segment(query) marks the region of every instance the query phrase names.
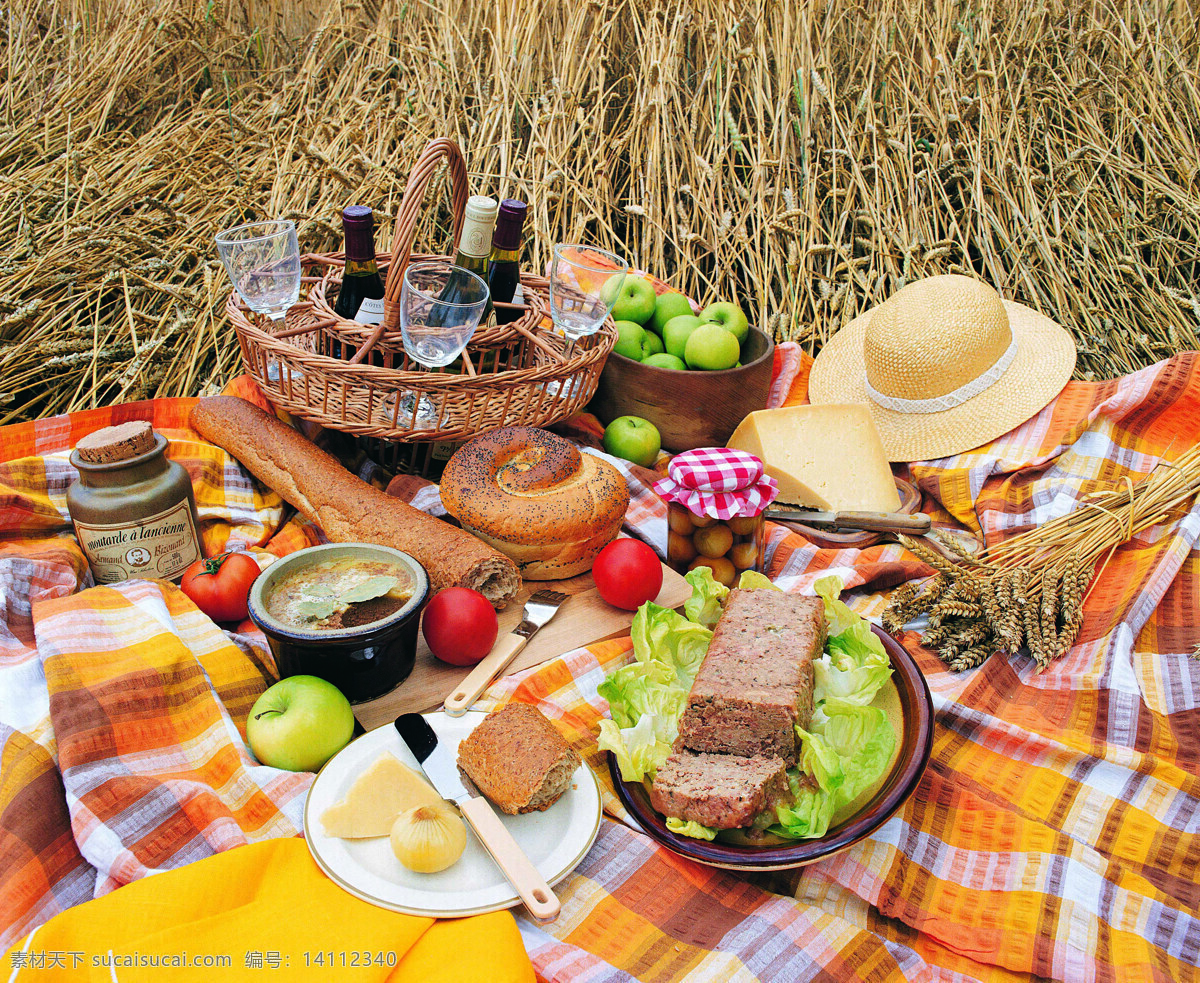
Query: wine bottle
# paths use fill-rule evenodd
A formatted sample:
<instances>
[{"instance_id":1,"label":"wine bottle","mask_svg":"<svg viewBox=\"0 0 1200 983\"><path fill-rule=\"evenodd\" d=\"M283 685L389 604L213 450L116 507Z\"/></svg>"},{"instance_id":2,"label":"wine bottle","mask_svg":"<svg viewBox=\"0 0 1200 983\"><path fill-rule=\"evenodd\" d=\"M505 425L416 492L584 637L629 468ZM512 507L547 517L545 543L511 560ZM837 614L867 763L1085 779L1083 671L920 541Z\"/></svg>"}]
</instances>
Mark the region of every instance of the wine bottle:
<instances>
[{"instance_id":1,"label":"wine bottle","mask_svg":"<svg viewBox=\"0 0 1200 983\"><path fill-rule=\"evenodd\" d=\"M498 208L496 200L488 196L472 196L467 201L458 249L453 264L479 275L486 283L488 262L492 249L492 239ZM467 279L456 273L449 277L438 299L449 302L464 302L467 297L474 296L474 291L467 289ZM491 296L479 323L485 322L492 309Z\"/></svg>"},{"instance_id":2,"label":"wine bottle","mask_svg":"<svg viewBox=\"0 0 1200 983\"><path fill-rule=\"evenodd\" d=\"M343 226L345 238L345 264L342 282L333 311L340 317L366 324L382 323L384 310L384 285L377 268L373 232L373 214L369 206L351 205L343 210ZM334 357L342 358L341 343L334 340Z\"/></svg>"},{"instance_id":3,"label":"wine bottle","mask_svg":"<svg viewBox=\"0 0 1200 983\"><path fill-rule=\"evenodd\" d=\"M487 277L492 302L511 303L519 286L519 256L521 245L521 234L527 210L526 203L515 199L505 199L499 206L497 223L492 242L492 250ZM509 323L521 316L522 310L503 308L495 311L497 324Z\"/></svg>"}]
</instances>

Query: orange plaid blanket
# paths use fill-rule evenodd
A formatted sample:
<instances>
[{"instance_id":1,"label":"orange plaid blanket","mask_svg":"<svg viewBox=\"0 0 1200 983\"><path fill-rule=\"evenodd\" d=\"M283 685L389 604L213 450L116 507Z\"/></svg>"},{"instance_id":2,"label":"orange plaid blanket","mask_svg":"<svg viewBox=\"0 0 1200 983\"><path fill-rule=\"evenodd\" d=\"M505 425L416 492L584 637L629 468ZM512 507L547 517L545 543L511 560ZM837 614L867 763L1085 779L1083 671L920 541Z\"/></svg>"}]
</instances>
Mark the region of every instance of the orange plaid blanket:
<instances>
[{"instance_id":1,"label":"orange plaid blanket","mask_svg":"<svg viewBox=\"0 0 1200 983\"><path fill-rule=\"evenodd\" d=\"M610 789L598 844L560 888L564 915L548 928L521 921L525 943L541 980L1072 980L1200 978L1200 751L1199 562L1200 508L1148 530L1117 552L1092 591L1077 646L1041 675L1029 658L994 657L972 672L951 675L908 631L902 637L926 675L936 705L936 729L931 763L914 796L879 832L833 858L767 882L696 866L659 848L630 824ZM238 726L274 670L254 635L219 632L169 585L138 583L81 592L84 568L63 517L70 470L62 453L73 435L108 421L70 418L0 431L0 577L4 584L0 648L0 937L8 945L57 911L137 877L243 843L294 832L307 779L262 768L248 755ZM1035 418L981 450L908 468L938 524L997 540L1064 513L1097 484L1142 476L1198 439L1200 356L1188 352L1118 381L1074 384ZM144 415L179 439L175 450L195 478L207 546L236 541L284 552L319 535L303 522L284 523L277 498L254 485L235 463L180 429L189 401L167 401L109 411ZM631 659L627 639L594 645L496 684L489 697L534 702L556 719L607 784L594 733L606 706L595 690L605 673ZM844 578L860 613L878 616L890 587L927 571L899 545L828 551L773 526L768 554L771 575L785 589L803 591L829 571ZM633 496L626 530L657 545L666 539L664 513L638 468L625 467ZM807 364L790 352L779 399L803 401Z\"/></svg>"}]
</instances>

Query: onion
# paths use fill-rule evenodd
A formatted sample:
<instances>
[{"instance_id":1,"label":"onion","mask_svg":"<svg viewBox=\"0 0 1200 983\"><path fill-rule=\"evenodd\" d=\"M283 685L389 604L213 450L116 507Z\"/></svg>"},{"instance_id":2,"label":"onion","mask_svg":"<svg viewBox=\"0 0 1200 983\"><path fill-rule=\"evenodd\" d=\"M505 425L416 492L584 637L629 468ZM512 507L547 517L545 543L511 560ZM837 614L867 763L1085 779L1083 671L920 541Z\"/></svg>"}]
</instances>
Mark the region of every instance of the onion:
<instances>
[{"instance_id":1,"label":"onion","mask_svg":"<svg viewBox=\"0 0 1200 983\"><path fill-rule=\"evenodd\" d=\"M393 853L402 865L415 872L432 873L446 869L457 861L464 851L466 844L465 827L455 808L443 800L436 803L416 806L401 813L394 822L390 834L390 842Z\"/></svg>"}]
</instances>

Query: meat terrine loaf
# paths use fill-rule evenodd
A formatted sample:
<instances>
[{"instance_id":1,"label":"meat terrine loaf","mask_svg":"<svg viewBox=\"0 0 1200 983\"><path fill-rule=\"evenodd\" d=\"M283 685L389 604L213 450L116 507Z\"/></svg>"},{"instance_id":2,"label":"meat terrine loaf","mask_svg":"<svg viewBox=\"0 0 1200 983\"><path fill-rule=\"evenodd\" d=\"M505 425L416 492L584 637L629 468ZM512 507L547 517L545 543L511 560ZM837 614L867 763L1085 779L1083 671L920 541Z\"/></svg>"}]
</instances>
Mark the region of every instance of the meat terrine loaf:
<instances>
[{"instance_id":1,"label":"meat terrine loaf","mask_svg":"<svg viewBox=\"0 0 1200 983\"><path fill-rule=\"evenodd\" d=\"M512 815L546 809L560 798L570 786L572 776L581 763L579 756L551 722L538 708L527 704L510 703L501 710L488 715L459 745L457 764L484 796L505 813Z\"/></svg>"},{"instance_id":2,"label":"meat terrine loaf","mask_svg":"<svg viewBox=\"0 0 1200 983\"><path fill-rule=\"evenodd\" d=\"M781 757L789 766L796 762L796 725L807 728L812 712L814 677L813 660L820 657L827 634L822 599L768 590L731 590L678 725L682 744L693 751Z\"/></svg>"},{"instance_id":3,"label":"meat terrine loaf","mask_svg":"<svg viewBox=\"0 0 1200 983\"><path fill-rule=\"evenodd\" d=\"M670 755L658 770L651 788L651 803L654 809L666 816L695 821L715 829L731 829L749 825L756 815L787 790L785 763L777 756L744 757L739 755L700 753L678 749Z\"/></svg>"}]
</instances>

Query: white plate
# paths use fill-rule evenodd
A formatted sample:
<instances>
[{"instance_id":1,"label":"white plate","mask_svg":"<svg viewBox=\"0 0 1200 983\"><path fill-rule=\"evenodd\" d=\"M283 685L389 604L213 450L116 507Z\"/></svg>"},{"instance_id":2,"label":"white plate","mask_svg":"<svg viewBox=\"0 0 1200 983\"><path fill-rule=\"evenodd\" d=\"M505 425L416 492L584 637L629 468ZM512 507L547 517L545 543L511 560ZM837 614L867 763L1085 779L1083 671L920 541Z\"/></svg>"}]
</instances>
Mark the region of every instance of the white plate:
<instances>
[{"instance_id":1,"label":"white plate","mask_svg":"<svg viewBox=\"0 0 1200 983\"><path fill-rule=\"evenodd\" d=\"M421 768L390 723L363 735L343 749L324 766L310 787L304 811L305 835L311 853L322 870L348 892L375 905L408 914L441 917L459 917L508 908L520 903L516 893L472 833L462 857L447 870L431 874L414 873L403 867L392 854L388 837L344 839L326 835L318 819L328 807L343 799L352 783L385 752L391 753L418 772ZM547 810L514 816L496 813L550 885L566 877L584 857L598 834L602 802L596 779L585 763L577 769L567 792ZM455 718L439 712L425 715L438 737L457 756L457 746L487 715L476 711Z\"/></svg>"}]
</instances>

